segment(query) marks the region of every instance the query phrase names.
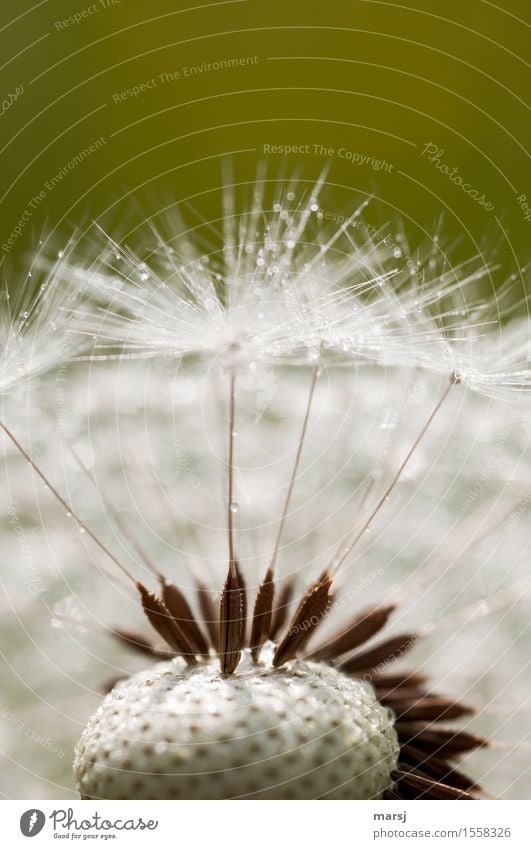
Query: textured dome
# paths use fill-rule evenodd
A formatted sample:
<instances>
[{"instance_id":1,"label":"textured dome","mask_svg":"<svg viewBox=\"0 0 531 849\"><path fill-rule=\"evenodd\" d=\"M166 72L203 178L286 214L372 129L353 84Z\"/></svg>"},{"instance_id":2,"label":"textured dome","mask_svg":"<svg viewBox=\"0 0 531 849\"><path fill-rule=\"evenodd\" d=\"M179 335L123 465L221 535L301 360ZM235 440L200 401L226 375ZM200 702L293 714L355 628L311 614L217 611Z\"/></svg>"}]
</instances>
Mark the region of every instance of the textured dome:
<instances>
[{"instance_id":1,"label":"textured dome","mask_svg":"<svg viewBox=\"0 0 531 849\"><path fill-rule=\"evenodd\" d=\"M378 798L387 786L398 757L398 743L388 710L379 704L369 684L351 679L322 663L294 662L288 668L273 669L252 665L247 651L236 676L221 677L217 659L191 668L179 660L161 663L118 684L90 720L77 746L74 767L80 796L110 799L204 799L253 798L304 799L315 798L356 799Z\"/></svg>"}]
</instances>

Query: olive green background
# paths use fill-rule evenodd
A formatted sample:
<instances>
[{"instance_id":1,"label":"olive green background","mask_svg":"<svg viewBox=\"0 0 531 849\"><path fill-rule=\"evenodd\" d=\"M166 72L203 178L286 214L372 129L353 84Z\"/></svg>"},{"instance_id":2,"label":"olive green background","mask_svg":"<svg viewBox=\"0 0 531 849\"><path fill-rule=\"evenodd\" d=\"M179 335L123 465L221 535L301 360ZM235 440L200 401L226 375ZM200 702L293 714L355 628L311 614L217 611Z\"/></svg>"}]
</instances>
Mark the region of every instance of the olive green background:
<instances>
[{"instance_id":1,"label":"olive green background","mask_svg":"<svg viewBox=\"0 0 531 849\"><path fill-rule=\"evenodd\" d=\"M439 228L449 243L459 239L458 256L480 253L501 266L485 286L499 286L502 278L515 275L515 300L526 291L522 267L528 261L528 223L516 198L523 193L530 197L526 147L530 128L525 100L529 87L527 2L511 0L500 6L483 0L397 3L354 0L196 3L192 0L97 0L94 4L81 0L3 0L0 13L1 99L23 86L23 94L1 116L1 199L0 244L4 245L26 210L24 226L12 244L0 251L2 277L16 290L40 239L46 250L57 251L75 231L79 240L94 220L121 236L148 216L174 202L191 222L220 219L222 183L238 182L237 203L245 204L261 164L271 185L295 174L308 189L326 168L326 184L320 201L327 210L350 213L368 193L384 202L369 209L366 218L377 227L398 213L404 217L413 246ZM495 205L488 212L420 155L429 141L445 151L441 159ZM185 77L184 67L257 56L254 63ZM84 149L103 136L100 146L47 191L46 183ZM340 148L386 161L392 168L378 171L339 157ZM263 153L265 145L310 145L309 153L286 156ZM115 95L154 78L158 83L137 96L115 102ZM162 84L158 75L179 71L181 77ZM335 149L331 156L315 154L313 144ZM36 209L29 206L33 196L45 191ZM60 22L86 10L80 22Z\"/></svg>"}]
</instances>

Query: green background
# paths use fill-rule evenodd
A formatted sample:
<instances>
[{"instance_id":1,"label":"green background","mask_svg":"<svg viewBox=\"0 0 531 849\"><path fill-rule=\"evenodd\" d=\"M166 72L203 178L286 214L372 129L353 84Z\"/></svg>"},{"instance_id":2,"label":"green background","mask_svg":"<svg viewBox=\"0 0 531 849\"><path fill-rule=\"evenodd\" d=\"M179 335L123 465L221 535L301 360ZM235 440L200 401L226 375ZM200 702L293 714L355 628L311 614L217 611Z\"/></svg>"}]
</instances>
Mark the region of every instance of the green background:
<instances>
[{"instance_id":1,"label":"green background","mask_svg":"<svg viewBox=\"0 0 531 849\"><path fill-rule=\"evenodd\" d=\"M516 198L529 191L526 147L529 125L525 96L529 87L527 3L511 0L500 6L482 0L403 3L345 0L297 3L277 0L198 4L168 0L96 0L95 5L81 0L4 0L0 13L2 98L23 86L23 93L1 117L1 244L5 245L24 212L31 211L14 243L1 251L1 273L12 289L19 287L40 239L52 254L96 220L118 236L170 203L176 203L189 221L218 219L222 213L220 189L224 183L252 184L261 162L272 184L295 174L309 188L326 167L326 185L320 200L325 209L350 213L368 193L384 202L369 209L367 219L377 227L400 213L413 246L440 228L448 242L458 241L457 257L481 254L500 268L485 285L498 287L502 279L515 274L515 300L523 294L529 226ZM495 205L488 212L420 155L429 141L445 151L441 159ZM183 67L256 56L256 63L184 77ZM101 136L104 142L48 191L45 183ZM338 156L340 147L391 164L390 172L352 163ZM264 144L310 145L308 155L264 155ZM114 95L155 77L157 86L115 103ZM335 149L332 156L314 155L313 144ZM180 78L162 84L158 75L178 71ZM38 208L27 207L33 196L45 190ZM80 22L60 23L67 17L86 10ZM251 189L237 191L243 205Z\"/></svg>"}]
</instances>

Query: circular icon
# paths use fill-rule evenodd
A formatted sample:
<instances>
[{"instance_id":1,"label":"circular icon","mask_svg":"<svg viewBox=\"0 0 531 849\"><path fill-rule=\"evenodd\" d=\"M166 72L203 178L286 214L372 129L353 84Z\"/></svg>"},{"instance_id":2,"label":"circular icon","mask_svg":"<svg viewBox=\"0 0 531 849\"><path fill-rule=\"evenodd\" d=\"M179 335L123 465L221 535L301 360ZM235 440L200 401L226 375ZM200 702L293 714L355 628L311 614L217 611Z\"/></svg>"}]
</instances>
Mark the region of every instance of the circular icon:
<instances>
[{"instance_id":1,"label":"circular icon","mask_svg":"<svg viewBox=\"0 0 531 849\"><path fill-rule=\"evenodd\" d=\"M33 837L40 833L40 832L44 826L46 819L45 815L41 810L35 809L30 809L23 813L20 819L20 829L23 835L27 837Z\"/></svg>"}]
</instances>

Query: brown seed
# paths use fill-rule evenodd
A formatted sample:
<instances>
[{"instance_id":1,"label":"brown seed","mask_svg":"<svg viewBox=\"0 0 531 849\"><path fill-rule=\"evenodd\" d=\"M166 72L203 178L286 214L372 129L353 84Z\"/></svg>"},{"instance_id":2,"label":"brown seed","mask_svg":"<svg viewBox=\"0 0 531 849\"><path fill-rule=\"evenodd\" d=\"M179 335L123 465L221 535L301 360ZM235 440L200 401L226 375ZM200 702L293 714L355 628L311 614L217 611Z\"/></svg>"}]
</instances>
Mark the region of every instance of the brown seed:
<instances>
[{"instance_id":1,"label":"brown seed","mask_svg":"<svg viewBox=\"0 0 531 849\"><path fill-rule=\"evenodd\" d=\"M167 608L185 635L189 643L196 654L208 655L208 645L198 625L194 615L183 592L174 584L161 578L162 598Z\"/></svg>"},{"instance_id":2,"label":"brown seed","mask_svg":"<svg viewBox=\"0 0 531 849\"><path fill-rule=\"evenodd\" d=\"M480 792L481 789L473 780L441 759L422 751L413 746L407 744L401 746L400 753L400 760L417 768L428 776L451 786L470 791L475 790Z\"/></svg>"},{"instance_id":3,"label":"brown seed","mask_svg":"<svg viewBox=\"0 0 531 849\"><path fill-rule=\"evenodd\" d=\"M247 607L247 588L238 561L236 561L235 566L237 574L238 583L242 594L242 633L241 640L242 648L246 647L247 623L247 616L248 612Z\"/></svg>"},{"instance_id":4,"label":"brown seed","mask_svg":"<svg viewBox=\"0 0 531 849\"><path fill-rule=\"evenodd\" d=\"M268 569L262 583L259 588L256 598L253 613L251 632L251 639L250 643L253 660L257 662L263 645L267 639L271 629L272 611L275 591L272 570Z\"/></svg>"},{"instance_id":5,"label":"brown seed","mask_svg":"<svg viewBox=\"0 0 531 849\"><path fill-rule=\"evenodd\" d=\"M110 629L112 634L129 647L140 653L153 657L169 657L170 653L164 650L158 650L152 642L139 633L123 629L114 629Z\"/></svg>"},{"instance_id":6,"label":"brown seed","mask_svg":"<svg viewBox=\"0 0 531 849\"><path fill-rule=\"evenodd\" d=\"M223 590L221 599L220 610L219 651L221 672L225 675L231 675L237 667L241 656L243 629L244 593L239 582L238 571L231 563Z\"/></svg>"},{"instance_id":7,"label":"brown seed","mask_svg":"<svg viewBox=\"0 0 531 849\"><path fill-rule=\"evenodd\" d=\"M368 674L368 678L375 689L379 692L383 691L390 693L402 688L407 689L416 689L427 682L426 676L420 673L406 671L402 673L380 673L376 671Z\"/></svg>"},{"instance_id":8,"label":"brown seed","mask_svg":"<svg viewBox=\"0 0 531 849\"><path fill-rule=\"evenodd\" d=\"M436 755L440 758L452 758L462 753L487 746L488 742L484 739L468 732L451 728L440 728L435 725L418 722L410 722L399 720L394 724L400 741L406 744L412 744L417 748Z\"/></svg>"},{"instance_id":9,"label":"brown seed","mask_svg":"<svg viewBox=\"0 0 531 849\"><path fill-rule=\"evenodd\" d=\"M140 582L136 582L136 586L140 594L144 612L154 628L170 647L183 657L188 665L195 665L197 662L194 656L192 648L178 624L173 618L162 600L152 592L143 586Z\"/></svg>"},{"instance_id":10,"label":"brown seed","mask_svg":"<svg viewBox=\"0 0 531 849\"><path fill-rule=\"evenodd\" d=\"M315 650L312 656L322 660L329 660L333 658L338 658L364 644L382 629L397 605L390 605L369 608L356 616L347 627L342 629Z\"/></svg>"},{"instance_id":11,"label":"brown seed","mask_svg":"<svg viewBox=\"0 0 531 849\"><path fill-rule=\"evenodd\" d=\"M372 669L385 665L401 657L415 645L418 641L420 635L413 633L405 633L392 638L363 653L355 655L340 665L343 672L350 673L356 672L361 670Z\"/></svg>"},{"instance_id":12,"label":"brown seed","mask_svg":"<svg viewBox=\"0 0 531 849\"><path fill-rule=\"evenodd\" d=\"M388 707L392 708L398 719L406 721L433 721L452 720L474 712L473 708L444 698L427 696L419 699L406 699L400 698L383 700Z\"/></svg>"},{"instance_id":13,"label":"brown seed","mask_svg":"<svg viewBox=\"0 0 531 849\"><path fill-rule=\"evenodd\" d=\"M461 789L455 788L422 775L413 768L409 768L405 765L399 763L399 769L393 773L393 777L398 785L399 793L401 786L408 790L412 790L414 794L413 798L419 798L439 800L473 800L474 796L467 792Z\"/></svg>"},{"instance_id":14,"label":"brown seed","mask_svg":"<svg viewBox=\"0 0 531 849\"><path fill-rule=\"evenodd\" d=\"M273 659L273 665L277 667L294 658L307 642L312 634L321 622L331 603L331 589L332 577L327 574L313 584L305 594L291 622L288 632L278 646Z\"/></svg>"}]
</instances>

